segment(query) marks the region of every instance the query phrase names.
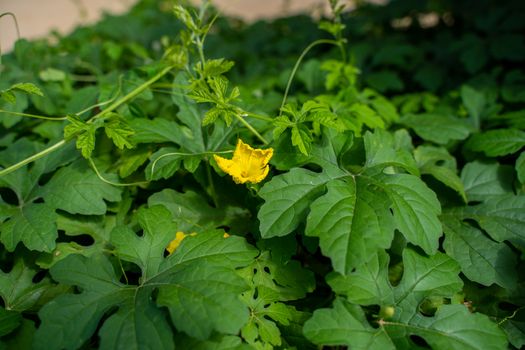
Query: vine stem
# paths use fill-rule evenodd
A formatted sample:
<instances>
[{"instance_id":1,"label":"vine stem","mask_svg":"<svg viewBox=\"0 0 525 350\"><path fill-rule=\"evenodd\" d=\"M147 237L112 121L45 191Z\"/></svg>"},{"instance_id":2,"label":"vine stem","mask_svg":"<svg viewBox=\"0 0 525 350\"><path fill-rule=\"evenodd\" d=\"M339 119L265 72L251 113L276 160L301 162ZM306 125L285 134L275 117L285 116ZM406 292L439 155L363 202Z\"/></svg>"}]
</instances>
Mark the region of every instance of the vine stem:
<instances>
[{"instance_id":1,"label":"vine stem","mask_svg":"<svg viewBox=\"0 0 525 350\"><path fill-rule=\"evenodd\" d=\"M88 122L91 122L96 119L101 118L135 97L151 85L169 72L170 72L173 67L171 65L166 67L154 76L120 99L113 103L105 109L89 119ZM0 177L8 174L55 151L65 145L68 142L64 139L60 141L42 151L31 156L19 162L4 169L0 170Z\"/></svg>"},{"instance_id":2,"label":"vine stem","mask_svg":"<svg viewBox=\"0 0 525 350\"><path fill-rule=\"evenodd\" d=\"M20 168L45 156L51 153L60 148L66 144L66 140L61 140L53 145L19 162L0 171L0 177L8 174L19 169Z\"/></svg>"},{"instance_id":3,"label":"vine stem","mask_svg":"<svg viewBox=\"0 0 525 350\"><path fill-rule=\"evenodd\" d=\"M108 180L104 177L102 175L98 169L92 158L88 158L88 160L92 168L95 172L98 178L105 183L118 187L124 187L141 185L145 185L149 183L149 181L144 181L129 183L118 183Z\"/></svg>"},{"instance_id":4,"label":"vine stem","mask_svg":"<svg viewBox=\"0 0 525 350\"><path fill-rule=\"evenodd\" d=\"M19 116L27 117L31 118L47 120L56 121L62 121L67 119L67 117L50 117L32 114L23 113L10 111L0 109L0 113L5 113L14 115Z\"/></svg>"},{"instance_id":5,"label":"vine stem","mask_svg":"<svg viewBox=\"0 0 525 350\"><path fill-rule=\"evenodd\" d=\"M268 141L252 126L241 116L237 114L234 114L234 116L260 140L262 141L264 145L268 145Z\"/></svg>"},{"instance_id":6,"label":"vine stem","mask_svg":"<svg viewBox=\"0 0 525 350\"><path fill-rule=\"evenodd\" d=\"M173 68L171 65L166 67L154 76L120 99L116 101L99 113L88 120L88 122L97 119L114 110L138 95L151 85L169 72Z\"/></svg>"},{"instance_id":7,"label":"vine stem","mask_svg":"<svg viewBox=\"0 0 525 350\"><path fill-rule=\"evenodd\" d=\"M340 46L339 41L328 39L320 39L313 42L305 48L297 60L295 65L289 78L287 84L279 112L279 116L281 116L283 108L286 102L292 82L299 67L302 61L308 52L313 48L318 45L324 44L328 44L336 46Z\"/></svg>"},{"instance_id":8,"label":"vine stem","mask_svg":"<svg viewBox=\"0 0 525 350\"><path fill-rule=\"evenodd\" d=\"M155 159L152 164L151 171L151 176L153 177L154 172L157 162L161 159L166 157L175 156L188 156L205 155L222 154L233 153L233 151L218 151L216 152L208 152L192 153L176 152L172 152L164 154Z\"/></svg>"},{"instance_id":9,"label":"vine stem","mask_svg":"<svg viewBox=\"0 0 525 350\"><path fill-rule=\"evenodd\" d=\"M244 111L242 115L240 116L245 117L250 117L261 120L271 122L273 121L273 118L266 116L250 112Z\"/></svg>"}]
</instances>

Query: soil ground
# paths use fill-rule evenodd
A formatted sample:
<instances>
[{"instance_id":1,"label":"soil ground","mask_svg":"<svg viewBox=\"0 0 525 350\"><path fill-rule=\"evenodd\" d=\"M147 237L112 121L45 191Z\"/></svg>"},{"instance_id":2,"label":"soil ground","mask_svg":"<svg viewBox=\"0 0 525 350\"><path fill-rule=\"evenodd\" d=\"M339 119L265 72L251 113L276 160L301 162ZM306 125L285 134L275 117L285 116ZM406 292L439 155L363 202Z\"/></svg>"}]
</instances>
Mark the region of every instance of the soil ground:
<instances>
[{"instance_id":1,"label":"soil ground","mask_svg":"<svg viewBox=\"0 0 525 350\"><path fill-rule=\"evenodd\" d=\"M0 14L10 12L15 14L19 25L21 37L29 39L44 37L54 29L65 35L78 25L92 23L98 20L104 12L119 13L126 11L136 0L0 0ZM265 18L287 15L300 12L319 13L326 4L327 0L214 0L213 3L225 14L243 18L248 21ZM0 19L0 47L4 53L12 48L17 37L16 28L11 18L5 16ZM193 0L197 4L201 0Z\"/></svg>"}]
</instances>

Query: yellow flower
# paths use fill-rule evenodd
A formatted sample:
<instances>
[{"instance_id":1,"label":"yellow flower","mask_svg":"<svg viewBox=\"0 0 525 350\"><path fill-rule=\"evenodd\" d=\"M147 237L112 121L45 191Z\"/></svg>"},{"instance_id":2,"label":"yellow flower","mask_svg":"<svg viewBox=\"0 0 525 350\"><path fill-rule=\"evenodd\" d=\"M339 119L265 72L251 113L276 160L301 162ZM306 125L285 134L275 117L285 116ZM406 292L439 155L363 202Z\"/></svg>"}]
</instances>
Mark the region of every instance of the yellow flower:
<instances>
[{"instance_id":1,"label":"yellow flower","mask_svg":"<svg viewBox=\"0 0 525 350\"><path fill-rule=\"evenodd\" d=\"M184 232L178 231L180 232L176 232L175 239L174 239L170 242L166 248L170 255L171 254L178 248L182 241L188 234L182 233ZM193 236L197 234L195 232L190 234L189 235Z\"/></svg>"},{"instance_id":2,"label":"yellow flower","mask_svg":"<svg viewBox=\"0 0 525 350\"><path fill-rule=\"evenodd\" d=\"M226 159L216 155L213 156L219 167L226 173L232 176L234 181L238 184L247 183L245 182L257 183L263 180L267 175L269 171L269 167L268 163L273 155L273 148L264 149L254 149L250 146L239 139L232 159Z\"/></svg>"}]
</instances>

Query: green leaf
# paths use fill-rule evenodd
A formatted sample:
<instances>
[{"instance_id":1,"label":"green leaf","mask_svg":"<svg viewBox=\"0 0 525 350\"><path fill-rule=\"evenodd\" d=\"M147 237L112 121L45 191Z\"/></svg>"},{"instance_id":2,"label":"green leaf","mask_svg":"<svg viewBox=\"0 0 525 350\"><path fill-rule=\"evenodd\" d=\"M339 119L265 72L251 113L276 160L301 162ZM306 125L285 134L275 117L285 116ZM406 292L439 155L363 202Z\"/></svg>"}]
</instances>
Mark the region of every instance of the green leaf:
<instances>
[{"instance_id":1,"label":"green leaf","mask_svg":"<svg viewBox=\"0 0 525 350\"><path fill-rule=\"evenodd\" d=\"M32 343L34 334L36 330L35 327L34 322L25 318L21 319L21 324L16 330L0 341L0 349L4 350L15 349L19 349L24 350L32 348Z\"/></svg>"},{"instance_id":2,"label":"green leaf","mask_svg":"<svg viewBox=\"0 0 525 350\"><path fill-rule=\"evenodd\" d=\"M525 152L522 152L516 161L515 168L517 174L518 180L519 180L521 184L525 184Z\"/></svg>"},{"instance_id":3,"label":"green leaf","mask_svg":"<svg viewBox=\"0 0 525 350\"><path fill-rule=\"evenodd\" d=\"M149 180L158 180L162 178L167 179L173 176L181 167L181 161L185 156L181 154L180 149L169 147L165 147L160 149L156 152L150 157L151 161L146 169L146 178Z\"/></svg>"},{"instance_id":4,"label":"green leaf","mask_svg":"<svg viewBox=\"0 0 525 350\"><path fill-rule=\"evenodd\" d=\"M243 342L239 336L223 335L212 335L209 340L203 341L192 338L188 336L183 333L177 335L175 341L176 349L208 350L253 350L253 347Z\"/></svg>"},{"instance_id":5,"label":"green leaf","mask_svg":"<svg viewBox=\"0 0 525 350\"><path fill-rule=\"evenodd\" d=\"M7 310L0 306L0 337L1 337L10 333L20 326L22 318L20 313L14 311Z\"/></svg>"},{"instance_id":6,"label":"green leaf","mask_svg":"<svg viewBox=\"0 0 525 350\"><path fill-rule=\"evenodd\" d=\"M237 207L225 206L215 208L210 206L205 198L195 192L189 190L183 193L168 189L156 193L149 197L148 202L148 206L161 205L166 207L171 213L173 219L177 226L177 230L187 233L196 232L223 226L228 226L235 231L237 221L242 221L247 219L250 215L248 211Z\"/></svg>"},{"instance_id":7,"label":"green leaf","mask_svg":"<svg viewBox=\"0 0 525 350\"><path fill-rule=\"evenodd\" d=\"M478 229L470 225L453 220L444 221L445 240L443 244L445 251L460 264L462 271L469 280L488 286L494 283L508 289L512 289L516 287L517 275L516 267L517 261L516 255L506 244L495 242L487 237Z\"/></svg>"},{"instance_id":8,"label":"green leaf","mask_svg":"<svg viewBox=\"0 0 525 350\"><path fill-rule=\"evenodd\" d=\"M411 142L405 130L400 130L393 134L381 129L377 129L372 133L367 131L364 136L364 142L366 153L366 160L365 167L370 168L377 167L384 168L390 166L395 166L400 167L412 174L419 175L419 171L416 163L411 153L405 146L407 140L410 145Z\"/></svg>"},{"instance_id":9,"label":"green leaf","mask_svg":"<svg viewBox=\"0 0 525 350\"><path fill-rule=\"evenodd\" d=\"M203 260L199 263L195 263L188 267L175 268L172 276L167 278L165 283L170 284L159 288L158 304L168 308L172 320L177 328L198 339L204 340L208 338L213 330L223 333L236 334L248 319L248 311L244 304L239 300L238 295L246 289L246 283L230 269L208 263Z\"/></svg>"},{"instance_id":10,"label":"green leaf","mask_svg":"<svg viewBox=\"0 0 525 350\"><path fill-rule=\"evenodd\" d=\"M71 255L51 267L51 273L54 279L61 283L72 285L78 285L82 290L82 294L67 294L61 295L44 306L39 312L39 316L42 322L35 335L33 346L36 349L49 349L80 348L94 333L101 318L112 306L120 304L127 299L133 296L134 289L124 289L123 285L119 283L112 264L105 256L99 255L88 258L78 255Z\"/></svg>"},{"instance_id":11,"label":"green leaf","mask_svg":"<svg viewBox=\"0 0 525 350\"><path fill-rule=\"evenodd\" d=\"M137 212L137 218L138 222L143 229L143 236L137 236L134 231L129 228L124 226L120 226L114 229L111 233L111 243L115 246L119 253L120 258L137 264L142 269L142 278L146 280L157 273L160 265L164 259L163 254L169 242L174 239L177 231L177 226L174 224L169 211L164 207L159 205L148 209L142 208Z\"/></svg>"},{"instance_id":12,"label":"green leaf","mask_svg":"<svg viewBox=\"0 0 525 350\"><path fill-rule=\"evenodd\" d=\"M456 160L453 156L449 154L447 150L443 148L438 148L430 146L419 146L414 152L414 156L418 164L421 174L427 174L433 176L434 178L455 191L459 194L465 203L467 202L467 197L462 180L460 178L457 174Z\"/></svg>"},{"instance_id":13,"label":"green leaf","mask_svg":"<svg viewBox=\"0 0 525 350\"><path fill-rule=\"evenodd\" d=\"M410 325L406 325L386 322L385 327L386 331L391 334L395 342L397 337L405 337L408 335L417 335L423 338L429 345L432 349L441 350L474 350L481 349L494 350L507 348L507 341L505 335L498 326L494 323L485 315L478 313L472 313L463 305L444 305L437 310L435 317L426 317L419 315L413 319ZM398 345L401 349L408 344L404 341Z\"/></svg>"},{"instance_id":14,"label":"green leaf","mask_svg":"<svg viewBox=\"0 0 525 350\"><path fill-rule=\"evenodd\" d=\"M364 264L358 267L350 273L345 275L337 273L330 273L327 277L327 282L335 293L346 296L348 301L356 304L365 305L393 305L395 304L392 286L390 285L388 273L389 257L384 251L378 251Z\"/></svg>"},{"instance_id":15,"label":"green leaf","mask_svg":"<svg viewBox=\"0 0 525 350\"><path fill-rule=\"evenodd\" d=\"M44 198L46 203L55 208L64 210L72 214L95 215L102 215L106 213L107 206L104 200L115 202L121 199L121 190L100 180L97 176L87 165L85 161L79 160L66 167L59 169L44 187L40 189L39 194ZM103 177L111 179L111 176L104 174Z\"/></svg>"},{"instance_id":16,"label":"green leaf","mask_svg":"<svg viewBox=\"0 0 525 350\"><path fill-rule=\"evenodd\" d=\"M504 195L504 196L491 197L481 204L474 206L467 207L462 210L462 214L464 218L469 218L477 221L480 226L495 240L499 242L506 240L525 248L525 196Z\"/></svg>"},{"instance_id":17,"label":"green leaf","mask_svg":"<svg viewBox=\"0 0 525 350\"><path fill-rule=\"evenodd\" d=\"M433 254L437 251L439 244L439 239L442 234L442 229L438 216L441 212L441 206L434 192L428 188L424 182L416 176L405 174L397 174L393 175L382 175L379 182L374 182L385 191L392 203L392 208L397 229L405 236L408 241L420 246L428 254Z\"/></svg>"},{"instance_id":18,"label":"green leaf","mask_svg":"<svg viewBox=\"0 0 525 350\"><path fill-rule=\"evenodd\" d=\"M96 131L94 127L90 127L82 133L77 136L76 147L81 150L82 156L87 159L91 158L91 155L95 147L95 133Z\"/></svg>"},{"instance_id":19,"label":"green leaf","mask_svg":"<svg viewBox=\"0 0 525 350\"><path fill-rule=\"evenodd\" d=\"M352 114L358 120L360 124L363 124L367 126L371 129L384 129L385 125L384 121L378 113L367 105L365 104L355 103L357 104L352 105L349 110Z\"/></svg>"},{"instance_id":20,"label":"green leaf","mask_svg":"<svg viewBox=\"0 0 525 350\"><path fill-rule=\"evenodd\" d=\"M463 85L460 90L460 92L463 104L467 110L472 123L475 129L479 131L480 124L485 108L486 103L487 103L485 94L479 91L468 85Z\"/></svg>"},{"instance_id":21,"label":"green leaf","mask_svg":"<svg viewBox=\"0 0 525 350\"><path fill-rule=\"evenodd\" d=\"M510 166L501 165L497 163L490 163L479 161L475 161L466 164L461 173L461 179L463 183L467 197L469 201L482 201L493 196L503 195L512 193L512 187L511 185L513 177L513 170Z\"/></svg>"},{"instance_id":22,"label":"green leaf","mask_svg":"<svg viewBox=\"0 0 525 350\"><path fill-rule=\"evenodd\" d=\"M397 321L411 323L411 320L418 311L419 304L428 296L438 296L449 297L462 290L463 282L459 276L460 268L456 262L451 258L444 254L439 252L437 254L427 257L422 256L410 249L403 250L403 260L404 268L402 280L394 290L395 306L396 304L394 319Z\"/></svg>"},{"instance_id":23,"label":"green leaf","mask_svg":"<svg viewBox=\"0 0 525 350\"><path fill-rule=\"evenodd\" d=\"M163 306L167 306L172 320L177 328L196 338L204 340L209 337L212 331L216 330L223 333L236 334L248 319L248 310L238 297L240 293L247 289L247 285L233 269L242 266L246 266L256 255L257 251L248 245L243 238L232 236L224 239L222 231L199 232L199 234L185 238L175 252L168 257L161 266L159 273L148 282L154 285L163 282L159 290L158 304Z\"/></svg>"},{"instance_id":24,"label":"green leaf","mask_svg":"<svg viewBox=\"0 0 525 350\"><path fill-rule=\"evenodd\" d=\"M130 149L134 147L134 145L131 140L131 138L135 133L133 129L126 123L125 119L115 114L104 125L105 133L113 142L119 149L129 148Z\"/></svg>"},{"instance_id":25,"label":"green leaf","mask_svg":"<svg viewBox=\"0 0 525 350\"><path fill-rule=\"evenodd\" d=\"M12 91L8 90L4 90L0 92L0 98L12 105L14 105L16 102L17 101L16 96Z\"/></svg>"},{"instance_id":26,"label":"green leaf","mask_svg":"<svg viewBox=\"0 0 525 350\"><path fill-rule=\"evenodd\" d=\"M287 173L275 177L263 186L259 192L260 197L265 200L258 213L258 217L260 221L260 230L263 238L268 238L276 236L284 236L290 233L299 226L307 216L310 203L316 198L321 195L324 190L324 185L331 179L324 173L319 174L305 169L294 168Z\"/></svg>"},{"instance_id":27,"label":"green leaf","mask_svg":"<svg viewBox=\"0 0 525 350\"><path fill-rule=\"evenodd\" d=\"M516 153L525 145L525 132L520 130L512 129L498 129L494 130L491 130L473 135L466 144L466 147L471 150L485 153L488 157L496 157Z\"/></svg>"},{"instance_id":28,"label":"green leaf","mask_svg":"<svg viewBox=\"0 0 525 350\"><path fill-rule=\"evenodd\" d=\"M132 119L129 123L131 127L135 132L131 138L134 143L155 143L172 142L179 145L186 145L185 138L192 138L191 132L188 128L187 132L188 136L185 135L184 127L174 121L171 121L166 119L158 118L151 120L140 118Z\"/></svg>"},{"instance_id":29,"label":"green leaf","mask_svg":"<svg viewBox=\"0 0 525 350\"><path fill-rule=\"evenodd\" d=\"M0 240L4 245L8 251L13 251L21 241L28 249L47 252L52 251L55 247L55 241L58 236L56 222L57 216L53 207L45 203L31 203L14 209L11 217L0 225Z\"/></svg>"},{"instance_id":30,"label":"green leaf","mask_svg":"<svg viewBox=\"0 0 525 350\"><path fill-rule=\"evenodd\" d=\"M63 71L58 69L53 68L49 67L51 68L47 68L44 70L40 71L39 76L40 79L46 82L58 82L63 81L67 78L66 72Z\"/></svg>"},{"instance_id":31,"label":"green leaf","mask_svg":"<svg viewBox=\"0 0 525 350\"><path fill-rule=\"evenodd\" d=\"M132 174L141 166L147 161L151 154L148 148L138 146L140 147L130 150L124 152L121 159L118 165L118 172L120 177L124 178L129 176Z\"/></svg>"},{"instance_id":32,"label":"green leaf","mask_svg":"<svg viewBox=\"0 0 525 350\"><path fill-rule=\"evenodd\" d=\"M249 265L243 269L239 270L239 274L254 288L260 288L264 289L264 294L258 297L268 302L296 300L305 297L307 293L312 292L315 287L315 280L312 272L303 268L299 262L294 260L284 262L275 260L273 252L272 254L268 251L262 251L260 255Z\"/></svg>"},{"instance_id":33,"label":"green leaf","mask_svg":"<svg viewBox=\"0 0 525 350\"><path fill-rule=\"evenodd\" d=\"M296 125L292 127L291 131L291 135L292 145L296 146L304 155L308 155L311 147L311 143L313 139L310 131L305 125L299 124L301 125Z\"/></svg>"},{"instance_id":34,"label":"green leaf","mask_svg":"<svg viewBox=\"0 0 525 350\"><path fill-rule=\"evenodd\" d=\"M173 349L173 332L164 314L151 300L148 289L137 289L137 294L127 299L119 310L105 321L99 333L101 341L100 346L101 349L138 349L144 347L151 349L168 350Z\"/></svg>"},{"instance_id":35,"label":"green leaf","mask_svg":"<svg viewBox=\"0 0 525 350\"><path fill-rule=\"evenodd\" d=\"M24 112L28 106L28 97L25 95L18 96L10 91L0 93L0 98L9 103L3 105L2 109L9 112ZM0 121L2 125L6 128L10 128L22 120L23 116L18 116L3 112L0 112Z\"/></svg>"},{"instance_id":36,"label":"green leaf","mask_svg":"<svg viewBox=\"0 0 525 350\"><path fill-rule=\"evenodd\" d=\"M416 134L425 140L445 145L454 140L463 140L467 138L471 132L471 127L463 120L451 116L434 113L427 113L423 114L409 114L401 118L401 123L414 130Z\"/></svg>"},{"instance_id":37,"label":"green leaf","mask_svg":"<svg viewBox=\"0 0 525 350\"><path fill-rule=\"evenodd\" d=\"M12 86L11 86L10 90L16 90L24 92L28 94L31 94L40 96L44 96L44 95L40 88L39 88L35 85L31 83L18 83Z\"/></svg>"},{"instance_id":38,"label":"green leaf","mask_svg":"<svg viewBox=\"0 0 525 350\"><path fill-rule=\"evenodd\" d=\"M248 343L257 348L257 344L261 344L277 346L282 345L283 341L283 337L279 325L283 326L296 325L300 325L303 314L295 309L295 307L279 302L281 296L273 290L259 284L256 279L252 279L252 290L243 294L242 299L249 308L251 317L248 322L241 330L241 334Z\"/></svg>"},{"instance_id":39,"label":"green leaf","mask_svg":"<svg viewBox=\"0 0 525 350\"><path fill-rule=\"evenodd\" d=\"M312 203L306 226L306 235L319 237L321 250L325 256L330 257L334 270L343 274L349 273L353 269L369 260L378 250L388 248L393 238L394 230L394 222L389 209L389 200L381 190L358 177L345 180L334 180L328 183L326 194L320 197Z\"/></svg>"},{"instance_id":40,"label":"green leaf","mask_svg":"<svg viewBox=\"0 0 525 350\"><path fill-rule=\"evenodd\" d=\"M164 259L164 251L167 244L175 235L170 213L164 207L158 206L148 209L141 209L138 214L138 220L144 233L141 238L128 228L116 228L111 236L115 254L120 260L138 264L144 272L139 281L139 285L124 285L118 281L128 278L116 274L117 261L111 261L105 255L97 254L91 256L71 255L55 264L51 269L52 278L62 284L76 286L82 293L61 295L44 306L39 313L42 324L37 332L33 346L38 349L80 348L100 327L101 349L113 349L116 344L129 348L152 348L169 349L173 348L172 330L163 311L156 306L155 302L167 307L176 328L205 340L214 330L229 333L237 333L248 318L247 309L239 299L239 294L247 288L244 281L234 270L250 263L258 252L242 238L233 236L225 239L223 231L200 232L196 237L188 236L174 252ZM158 288L158 293L151 294Z\"/></svg>"},{"instance_id":41,"label":"green leaf","mask_svg":"<svg viewBox=\"0 0 525 350\"><path fill-rule=\"evenodd\" d=\"M76 148L81 150L81 152L84 158L89 159L95 147L96 136L95 135L97 129L99 125L93 123L89 124L80 119L78 116L68 116L67 119L70 123L64 129L64 138L68 140L76 137Z\"/></svg>"},{"instance_id":42,"label":"green leaf","mask_svg":"<svg viewBox=\"0 0 525 350\"><path fill-rule=\"evenodd\" d=\"M345 345L357 350L367 350L372 348L383 349L396 349L396 348L385 332L381 329L374 328L368 324L366 317L363 311L359 306L351 304L341 299L336 299L332 309L319 309L315 310L312 317L305 324L303 330L306 337L315 344L320 345L332 346Z\"/></svg>"},{"instance_id":43,"label":"green leaf","mask_svg":"<svg viewBox=\"0 0 525 350\"><path fill-rule=\"evenodd\" d=\"M194 153L198 153L206 151L203 133L201 126L202 122L202 114L198 106L188 95L188 90L182 87L188 86L188 78L185 73L178 73L173 82L173 88L172 101L180 108L177 116L181 122L185 124L190 132L189 134L192 140L190 144L187 142L183 144Z\"/></svg>"},{"instance_id":44,"label":"green leaf","mask_svg":"<svg viewBox=\"0 0 525 350\"><path fill-rule=\"evenodd\" d=\"M252 288L241 295L243 301L250 309L250 318L241 330L242 336L248 343L257 348L257 343L277 345L282 345L283 338L281 330L283 326L288 326L292 325L301 326L304 321L305 313L297 311L293 306L283 303L283 301L296 300L305 297L306 293L313 292L315 285L315 280L312 272L302 268L298 261L278 260L278 255L264 250L253 263L240 270L239 273Z\"/></svg>"},{"instance_id":45,"label":"green leaf","mask_svg":"<svg viewBox=\"0 0 525 350\"><path fill-rule=\"evenodd\" d=\"M439 311L450 306L443 304L434 317L421 314L422 303L429 298L435 298L441 300L446 297L450 298L462 290L463 282L458 275L460 271L458 264L448 256L442 253L427 257L420 255L413 250L406 248L403 252L403 276L397 287L392 287L389 281L389 256L383 252L373 258L365 265L359 267L353 272L345 276L334 274L329 275L328 281L337 293L346 296L350 302L358 302L368 305L380 304L382 310L384 307L393 308L392 312L386 315L386 320L380 315L377 321L381 327L377 331L382 333L399 348L414 348L415 344L411 340L409 336L413 334L420 336L428 342L447 344L452 348L456 345L457 338L468 336L464 333L455 334L455 329L463 327L461 322L450 326L449 330L442 329L438 332L435 324L442 322ZM482 342L485 329L499 336L499 332L497 325L491 323L486 316L472 316L464 321L476 331L470 340ZM329 345L345 344L351 346L359 344L358 338L361 333L356 330L349 330L346 335L349 339L347 343L323 342L318 343ZM347 304L362 314L363 323L368 326L367 322L359 306L351 304ZM305 335L309 326L310 319L305 325ZM470 315L466 307L462 305L458 305ZM325 319L318 326L332 321ZM472 327L479 320L482 326ZM340 326L350 323L350 319Z\"/></svg>"}]
</instances>

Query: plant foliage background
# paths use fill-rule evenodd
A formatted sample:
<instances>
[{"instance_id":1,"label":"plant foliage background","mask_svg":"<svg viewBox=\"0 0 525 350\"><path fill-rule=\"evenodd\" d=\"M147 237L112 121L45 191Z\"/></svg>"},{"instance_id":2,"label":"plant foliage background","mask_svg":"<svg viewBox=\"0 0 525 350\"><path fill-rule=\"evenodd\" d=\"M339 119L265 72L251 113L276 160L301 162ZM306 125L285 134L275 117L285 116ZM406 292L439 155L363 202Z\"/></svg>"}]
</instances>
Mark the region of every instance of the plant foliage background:
<instances>
[{"instance_id":1,"label":"plant foliage background","mask_svg":"<svg viewBox=\"0 0 525 350\"><path fill-rule=\"evenodd\" d=\"M196 9L168 1L141 0L126 16L108 17L92 27L80 28L53 44L18 40L13 53L2 56L0 76L0 349L175 349L303 349L338 346L354 349L521 349L525 344L524 254L525 240L525 70L525 7L522 1L392 1L382 7L363 3L350 13L331 0L332 14L321 22L300 16L250 24L216 15L212 7ZM213 154L228 157L239 139L260 149L273 148L270 174L259 184L237 184L217 166ZM184 238L171 255L165 249L178 233Z\"/></svg>"}]
</instances>

